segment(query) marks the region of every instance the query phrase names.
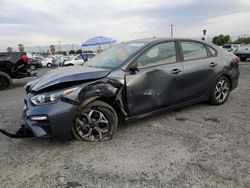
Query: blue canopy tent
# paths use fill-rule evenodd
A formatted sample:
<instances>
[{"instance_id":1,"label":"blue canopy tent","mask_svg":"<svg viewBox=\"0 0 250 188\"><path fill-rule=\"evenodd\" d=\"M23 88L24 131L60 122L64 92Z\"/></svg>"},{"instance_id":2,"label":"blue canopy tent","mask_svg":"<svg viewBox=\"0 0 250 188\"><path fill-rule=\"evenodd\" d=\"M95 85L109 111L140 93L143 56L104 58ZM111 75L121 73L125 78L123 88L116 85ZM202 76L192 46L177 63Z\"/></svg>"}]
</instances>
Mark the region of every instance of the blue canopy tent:
<instances>
[{"instance_id":1,"label":"blue canopy tent","mask_svg":"<svg viewBox=\"0 0 250 188\"><path fill-rule=\"evenodd\" d=\"M112 38L101 36L98 36L91 38L86 41L82 43L82 46L94 46L98 45L100 51L100 45L105 44L111 44L116 42L116 40Z\"/></svg>"},{"instance_id":2,"label":"blue canopy tent","mask_svg":"<svg viewBox=\"0 0 250 188\"><path fill-rule=\"evenodd\" d=\"M96 45L109 44L117 42L115 41L117 40L107 37L102 36L99 36L91 38L86 41L82 43L82 46L92 46Z\"/></svg>"}]
</instances>

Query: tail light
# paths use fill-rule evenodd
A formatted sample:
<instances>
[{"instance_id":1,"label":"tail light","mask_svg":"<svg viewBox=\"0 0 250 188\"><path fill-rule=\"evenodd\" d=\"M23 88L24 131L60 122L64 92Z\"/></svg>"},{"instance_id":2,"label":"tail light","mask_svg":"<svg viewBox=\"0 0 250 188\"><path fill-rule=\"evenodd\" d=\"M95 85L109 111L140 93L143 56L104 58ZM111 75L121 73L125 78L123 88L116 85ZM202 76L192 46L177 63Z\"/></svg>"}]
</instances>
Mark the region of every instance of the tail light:
<instances>
[{"instance_id":1,"label":"tail light","mask_svg":"<svg viewBox=\"0 0 250 188\"><path fill-rule=\"evenodd\" d=\"M22 61L26 63L28 63L28 59L27 55L23 54L22 57Z\"/></svg>"}]
</instances>

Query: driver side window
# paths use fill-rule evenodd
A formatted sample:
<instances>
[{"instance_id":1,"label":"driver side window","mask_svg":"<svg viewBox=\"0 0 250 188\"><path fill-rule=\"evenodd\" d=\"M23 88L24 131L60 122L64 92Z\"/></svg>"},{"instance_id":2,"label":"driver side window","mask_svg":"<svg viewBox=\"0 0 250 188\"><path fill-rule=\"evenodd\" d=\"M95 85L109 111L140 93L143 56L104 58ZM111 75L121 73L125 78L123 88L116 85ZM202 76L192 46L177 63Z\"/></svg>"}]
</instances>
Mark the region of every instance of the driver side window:
<instances>
[{"instance_id":1,"label":"driver side window","mask_svg":"<svg viewBox=\"0 0 250 188\"><path fill-rule=\"evenodd\" d=\"M159 44L153 47L146 52L137 59L137 64L138 68L142 68L154 66L159 65L176 62L176 56L175 43L173 42L169 42L165 43Z\"/></svg>"}]
</instances>

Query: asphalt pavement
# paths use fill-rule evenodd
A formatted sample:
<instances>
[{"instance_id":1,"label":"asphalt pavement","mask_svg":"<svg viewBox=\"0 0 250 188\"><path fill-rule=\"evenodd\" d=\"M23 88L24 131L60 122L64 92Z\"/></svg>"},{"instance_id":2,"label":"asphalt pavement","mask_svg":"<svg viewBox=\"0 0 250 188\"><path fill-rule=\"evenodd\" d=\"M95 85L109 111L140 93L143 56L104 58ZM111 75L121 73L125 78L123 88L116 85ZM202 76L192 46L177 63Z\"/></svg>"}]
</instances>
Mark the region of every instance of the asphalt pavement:
<instances>
[{"instance_id":1,"label":"asphalt pavement","mask_svg":"<svg viewBox=\"0 0 250 188\"><path fill-rule=\"evenodd\" d=\"M64 142L57 140L50 141L33 138L20 138L16 139L0 134L0 187L6 188L11 187L250 187L250 62L239 63L241 72L238 88L233 91L225 104L220 106L214 106L204 103L197 104L173 111L163 113L128 123L118 128L117 132L111 141L93 143L76 141ZM20 117L23 107L23 99L25 95L24 84L32 78L27 78L13 81L13 88L0 92L0 127L14 133L23 122ZM41 74L48 69L37 72Z\"/></svg>"}]
</instances>

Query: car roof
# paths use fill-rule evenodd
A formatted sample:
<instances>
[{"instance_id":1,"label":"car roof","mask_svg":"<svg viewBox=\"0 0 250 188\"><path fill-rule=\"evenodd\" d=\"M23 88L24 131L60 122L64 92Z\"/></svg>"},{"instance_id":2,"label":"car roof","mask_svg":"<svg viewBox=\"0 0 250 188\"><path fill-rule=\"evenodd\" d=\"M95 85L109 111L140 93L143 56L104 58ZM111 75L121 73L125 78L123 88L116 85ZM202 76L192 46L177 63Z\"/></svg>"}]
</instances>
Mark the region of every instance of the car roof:
<instances>
[{"instance_id":1,"label":"car roof","mask_svg":"<svg viewBox=\"0 0 250 188\"><path fill-rule=\"evenodd\" d=\"M153 37L151 38L146 38L138 39L127 41L127 43L145 43L149 44L150 43L154 43L166 41L177 41L181 40L180 41L184 40L187 41L191 41L203 43L209 45L211 45L211 43L203 40L195 39L191 38L187 38L173 37L174 38L168 37Z\"/></svg>"}]
</instances>

